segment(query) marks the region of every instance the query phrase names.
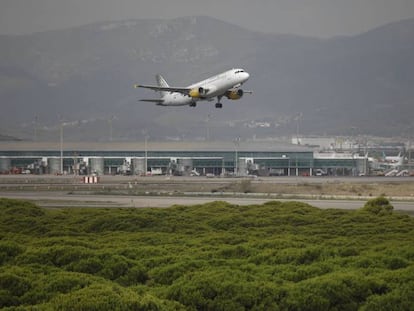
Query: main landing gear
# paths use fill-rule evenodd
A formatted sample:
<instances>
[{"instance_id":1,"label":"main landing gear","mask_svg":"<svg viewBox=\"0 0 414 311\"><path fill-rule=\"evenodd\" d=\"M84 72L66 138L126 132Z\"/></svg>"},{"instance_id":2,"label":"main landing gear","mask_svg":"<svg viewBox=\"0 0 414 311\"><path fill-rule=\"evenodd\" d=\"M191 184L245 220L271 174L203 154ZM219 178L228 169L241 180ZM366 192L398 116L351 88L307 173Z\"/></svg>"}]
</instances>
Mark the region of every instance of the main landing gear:
<instances>
[{"instance_id":1,"label":"main landing gear","mask_svg":"<svg viewBox=\"0 0 414 311\"><path fill-rule=\"evenodd\" d=\"M220 104L221 97L223 96L219 96L217 97L218 101L215 105L215 108L220 108L220 110L223 106L221 102Z\"/></svg>"},{"instance_id":2,"label":"main landing gear","mask_svg":"<svg viewBox=\"0 0 414 311\"><path fill-rule=\"evenodd\" d=\"M188 105L191 107L196 107L196 102L192 102Z\"/></svg>"}]
</instances>

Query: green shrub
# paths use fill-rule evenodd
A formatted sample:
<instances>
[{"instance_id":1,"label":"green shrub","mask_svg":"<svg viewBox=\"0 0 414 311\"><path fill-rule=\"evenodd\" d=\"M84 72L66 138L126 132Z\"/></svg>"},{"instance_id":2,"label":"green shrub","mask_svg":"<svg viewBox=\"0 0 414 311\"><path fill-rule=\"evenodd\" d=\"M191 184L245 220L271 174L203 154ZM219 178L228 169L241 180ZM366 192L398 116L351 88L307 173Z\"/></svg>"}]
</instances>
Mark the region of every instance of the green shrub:
<instances>
[{"instance_id":1,"label":"green shrub","mask_svg":"<svg viewBox=\"0 0 414 311\"><path fill-rule=\"evenodd\" d=\"M198 261L190 261L186 260L181 262L171 264L164 266L154 268L150 272L150 276L152 280L156 283L166 285L171 285L175 281L186 274L201 268L205 263Z\"/></svg>"},{"instance_id":2,"label":"green shrub","mask_svg":"<svg viewBox=\"0 0 414 311\"><path fill-rule=\"evenodd\" d=\"M52 260L55 265L59 267L65 266L91 256L91 251L88 249L83 247L69 246L65 246L61 247L57 246L52 248L50 254L53 258Z\"/></svg>"},{"instance_id":3,"label":"green shrub","mask_svg":"<svg viewBox=\"0 0 414 311\"><path fill-rule=\"evenodd\" d=\"M383 260L387 268L391 270L395 270L405 268L410 264L404 259L399 257L391 256L393 257L387 257Z\"/></svg>"},{"instance_id":4,"label":"green shrub","mask_svg":"<svg viewBox=\"0 0 414 311\"><path fill-rule=\"evenodd\" d=\"M249 258L254 252L253 250L248 247L244 245L239 245L235 246L229 246L221 248L218 254L221 257L230 259L231 258L237 259L240 258Z\"/></svg>"},{"instance_id":5,"label":"green shrub","mask_svg":"<svg viewBox=\"0 0 414 311\"><path fill-rule=\"evenodd\" d=\"M83 275L79 274L71 273L60 273L58 274L54 274L52 278L48 281L46 287L45 285L45 290L50 293L68 293L72 291L81 289L89 285L90 285L91 281Z\"/></svg>"},{"instance_id":6,"label":"green shrub","mask_svg":"<svg viewBox=\"0 0 414 311\"><path fill-rule=\"evenodd\" d=\"M250 278L248 274L245 274L235 271L224 269L218 270L211 269L189 274L173 284L168 290L167 297L177 301L191 310L278 310L278 305L283 295L283 290L270 283L260 282Z\"/></svg>"},{"instance_id":7,"label":"green shrub","mask_svg":"<svg viewBox=\"0 0 414 311\"><path fill-rule=\"evenodd\" d=\"M103 265L101 260L97 257L87 257L89 258L84 258L72 264L70 270L74 270L73 271L85 273L93 275L98 273L103 269Z\"/></svg>"},{"instance_id":8,"label":"green shrub","mask_svg":"<svg viewBox=\"0 0 414 311\"><path fill-rule=\"evenodd\" d=\"M413 310L414 302L414 282L410 282L402 285L401 288L396 289L382 295L373 295L369 297L364 305L362 306L361 311L409 311Z\"/></svg>"},{"instance_id":9,"label":"green shrub","mask_svg":"<svg viewBox=\"0 0 414 311\"><path fill-rule=\"evenodd\" d=\"M161 310L160 306L156 300L146 303L147 307L146 309L142 309L141 298L130 290L126 290L116 286L110 286L106 284L96 284L64 295L60 295L53 299L50 305L54 310L73 310L84 311L119 310Z\"/></svg>"},{"instance_id":10,"label":"green shrub","mask_svg":"<svg viewBox=\"0 0 414 311\"><path fill-rule=\"evenodd\" d=\"M357 273L335 273L325 275L321 277L313 278L296 284L289 292L286 302L290 309L295 310L356 310L367 298L373 294L383 294L387 291L387 287L384 282L363 276Z\"/></svg>"},{"instance_id":11,"label":"green shrub","mask_svg":"<svg viewBox=\"0 0 414 311\"><path fill-rule=\"evenodd\" d=\"M148 274L144 267L143 266L139 264L135 264L135 265L128 269L128 271L118 279L118 282L122 285L126 286L130 286L140 284L144 284L149 278Z\"/></svg>"},{"instance_id":12,"label":"green shrub","mask_svg":"<svg viewBox=\"0 0 414 311\"><path fill-rule=\"evenodd\" d=\"M45 214L44 210L40 208L31 202L19 200L0 198L0 228L7 228L7 232L22 233L43 233L47 231L47 226L42 223L42 219Z\"/></svg>"},{"instance_id":13,"label":"green shrub","mask_svg":"<svg viewBox=\"0 0 414 311\"><path fill-rule=\"evenodd\" d=\"M354 310L362 308L369 310L408 310L414 303L414 218L397 215L381 217L390 211L388 206L377 201L367 204L367 210L321 210L299 202L269 202L263 205L241 206L220 202L191 206L178 206L168 209L42 209L17 201L2 203L0 214L0 306L12 310L264 310Z\"/></svg>"},{"instance_id":14,"label":"green shrub","mask_svg":"<svg viewBox=\"0 0 414 311\"><path fill-rule=\"evenodd\" d=\"M27 201L12 199L4 198L0 198L0 215L11 215L17 217L35 217L44 215L44 211L39 207L33 203Z\"/></svg>"},{"instance_id":15,"label":"green shrub","mask_svg":"<svg viewBox=\"0 0 414 311\"><path fill-rule=\"evenodd\" d=\"M24 295L28 291L30 290L31 286L30 281L25 277L19 275L12 272L6 272L0 274L0 308L8 306L19 305L21 301L20 297Z\"/></svg>"},{"instance_id":16,"label":"green shrub","mask_svg":"<svg viewBox=\"0 0 414 311\"><path fill-rule=\"evenodd\" d=\"M22 253L24 250L24 248L16 243L12 241L0 241L0 265L5 263L10 260L14 258L18 255Z\"/></svg>"},{"instance_id":17,"label":"green shrub","mask_svg":"<svg viewBox=\"0 0 414 311\"><path fill-rule=\"evenodd\" d=\"M129 264L125 257L117 255L109 255L111 256L106 256L102 258L103 268L100 273L102 276L110 280L115 280L123 276L128 272L129 268Z\"/></svg>"},{"instance_id":18,"label":"green shrub","mask_svg":"<svg viewBox=\"0 0 414 311\"><path fill-rule=\"evenodd\" d=\"M393 210L393 206L390 203L388 199L383 196L368 200L362 209L363 210L373 214L380 215L384 215L391 214Z\"/></svg>"}]
</instances>

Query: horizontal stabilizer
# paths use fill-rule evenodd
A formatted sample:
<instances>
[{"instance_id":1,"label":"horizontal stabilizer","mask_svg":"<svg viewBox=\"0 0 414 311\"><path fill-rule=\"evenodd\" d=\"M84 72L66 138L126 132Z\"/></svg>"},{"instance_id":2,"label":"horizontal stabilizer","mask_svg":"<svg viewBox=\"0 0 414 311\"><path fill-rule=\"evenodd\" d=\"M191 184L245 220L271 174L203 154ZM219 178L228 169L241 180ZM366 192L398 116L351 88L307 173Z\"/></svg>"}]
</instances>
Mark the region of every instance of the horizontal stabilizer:
<instances>
[{"instance_id":1,"label":"horizontal stabilizer","mask_svg":"<svg viewBox=\"0 0 414 311\"><path fill-rule=\"evenodd\" d=\"M164 100L162 99L141 99L140 101L146 102L150 102L160 104L164 103Z\"/></svg>"}]
</instances>

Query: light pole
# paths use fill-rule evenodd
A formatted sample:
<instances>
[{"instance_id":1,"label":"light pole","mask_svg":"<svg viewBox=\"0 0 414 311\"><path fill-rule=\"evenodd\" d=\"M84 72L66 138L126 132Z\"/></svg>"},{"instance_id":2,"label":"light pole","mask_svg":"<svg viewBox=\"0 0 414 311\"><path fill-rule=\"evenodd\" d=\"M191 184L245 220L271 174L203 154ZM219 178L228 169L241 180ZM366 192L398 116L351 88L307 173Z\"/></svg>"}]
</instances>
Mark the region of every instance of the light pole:
<instances>
[{"instance_id":1,"label":"light pole","mask_svg":"<svg viewBox=\"0 0 414 311\"><path fill-rule=\"evenodd\" d=\"M211 116L209 113L205 120L206 126L206 140L209 141L210 141L210 130L209 123Z\"/></svg>"},{"instance_id":2,"label":"light pole","mask_svg":"<svg viewBox=\"0 0 414 311\"><path fill-rule=\"evenodd\" d=\"M108 121L109 129L109 141L112 141L113 139L113 120L115 120L118 118L114 115L113 115L106 121Z\"/></svg>"},{"instance_id":3,"label":"light pole","mask_svg":"<svg viewBox=\"0 0 414 311\"><path fill-rule=\"evenodd\" d=\"M38 134L37 131L38 121L38 117L39 116L35 115L34 120L34 141L37 142L37 138Z\"/></svg>"},{"instance_id":4,"label":"light pole","mask_svg":"<svg viewBox=\"0 0 414 311\"><path fill-rule=\"evenodd\" d=\"M148 158L147 147L148 135L146 135L145 138L145 176L147 175L148 169L148 164L147 162Z\"/></svg>"},{"instance_id":5,"label":"light pole","mask_svg":"<svg viewBox=\"0 0 414 311\"><path fill-rule=\"evenodd\" d=\"M144 168L145 172L144 173L145 177L147 175L148 167L147 162L148 158L148 154L147 145L149 137L147 129L144 129L142 132L144 136L144 147L145 161Z\"/></svg>"},{"instance_id":6,"label":"light pole","mask_svg":"<svg viewBox=\"0 0 414 311\"><path fill-rule=\"evenodd\" d=\"M63 175L63 147L64 141L63 143L64 130L64 126L71 125L76 125L80 123L77 121L70 122L68 121L65 122L63 117L60 116L59 118L60 124L60 174Z\"/></svg>"},{"instance_id":7,"label":"light pole","mask_svg":"<svg viewBox=\"0 0 414 311\"><path fill-rule=\"evenodd\" d=\"M61 120L60 127L60 174L63 175L63 130L64 124L63 120Z\"/></svg>"},{"instance_id":8,"label":"light pole","mask_svg":"<svg viewBox=\"0 0 414 311\"><path fill-rule=\"evenodd\" d=\"M303 117L303 116L302 112L301 112L297 114L294 119L296 122L296 134L297 144L300 145L299 134L299 124Z\"/></svg>"},{"instance_id":9,"label":"light pole","mask_svg":"<svg viewBox=\"0 0 414 311\"><path fill-rule=\"evenodd\" d=\"M238 148L240 141L240 137L238 137L232 142L234 143L235 151L235 160L234 175L237 176L238 176Z\"/></svg>"}]
</instances>

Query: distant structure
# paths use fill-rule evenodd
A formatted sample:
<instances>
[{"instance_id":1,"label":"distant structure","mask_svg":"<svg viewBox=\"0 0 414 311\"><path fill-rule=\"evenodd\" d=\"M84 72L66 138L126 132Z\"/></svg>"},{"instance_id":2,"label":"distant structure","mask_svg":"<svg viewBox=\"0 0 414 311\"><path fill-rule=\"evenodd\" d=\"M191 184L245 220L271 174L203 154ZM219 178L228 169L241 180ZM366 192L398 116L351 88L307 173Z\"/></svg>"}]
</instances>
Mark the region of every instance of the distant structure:
<instances>
[{"instance_id":1,"label":"distant structure","mask_svg":"<svg viewBox=\"0 0 414 311\"><path fill-rule=\"evenodd\" d=\"M143 176L164 174L169 175L200 176L247 176L251 175L264 176L310 176L319 174L337 176L349 176L364 175L368 173L368 158L350 153L318 153L308 146L288 144L276 144L272 142L248 142L237 140L237 142L175 142L169 143L149 142L145 138L145 142L129 143L65 143L64 150L60 151L57 143L0 143L0 172L4 174L14 172L22 172L36 174L44 174L103 175L108 174L139 175Z\"/></svg>"}]
</instances>

